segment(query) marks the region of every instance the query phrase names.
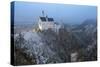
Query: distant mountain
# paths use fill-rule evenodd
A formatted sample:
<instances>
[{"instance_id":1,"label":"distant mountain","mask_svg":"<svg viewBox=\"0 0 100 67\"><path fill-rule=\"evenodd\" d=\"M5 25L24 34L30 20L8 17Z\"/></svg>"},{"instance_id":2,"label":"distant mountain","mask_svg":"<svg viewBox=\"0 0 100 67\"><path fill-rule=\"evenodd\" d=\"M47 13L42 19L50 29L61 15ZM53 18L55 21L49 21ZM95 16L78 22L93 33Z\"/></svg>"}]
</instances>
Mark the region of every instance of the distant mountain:
<instances>
[{"instance_id":1,"label":"distant mountain","mask_svg":"<svg viewBox=\"0 0 100 67\"><path fill-rule=\"evenodd\" d=\"M91 19L87 19L89 20L85 20L82 24L79 25L75 28L73 29L75 30L88 31L91 29L92 29L96 28L97 24L97 20Z\"/></svg>"},{"instance_id":2,"label":"distant mountain","mask_svg":"<svg viewBox=\"0 0 100 67\"><path fill-rule=\"evenodd\" d=\"M97 33L97 21L92 19L87 19L89 20L86 20L81 24L77 26L77 27L72 30L73 31L73 35L79 40L77 41L81 41L79 42L83 45L81 46L88 47L86 46L94 43L96 43Z\"/></svg>"}]
</instances>

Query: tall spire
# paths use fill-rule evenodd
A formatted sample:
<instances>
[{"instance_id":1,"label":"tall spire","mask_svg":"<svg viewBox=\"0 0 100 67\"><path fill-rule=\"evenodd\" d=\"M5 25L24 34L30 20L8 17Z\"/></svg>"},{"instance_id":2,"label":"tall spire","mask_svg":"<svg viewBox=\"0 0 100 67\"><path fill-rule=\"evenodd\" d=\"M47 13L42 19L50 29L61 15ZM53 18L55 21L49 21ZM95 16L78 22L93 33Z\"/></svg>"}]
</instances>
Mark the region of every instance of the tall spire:
<instances>
[{"instance_id":1,"label":"tall spire","mask_svg":"<svg viewBox=\"0 0 100 67\"><path fill-rule=\"evenodd\" d=\"M44 11L42 11L42 14L44 18Z\"/></svg>"}]
</instances>

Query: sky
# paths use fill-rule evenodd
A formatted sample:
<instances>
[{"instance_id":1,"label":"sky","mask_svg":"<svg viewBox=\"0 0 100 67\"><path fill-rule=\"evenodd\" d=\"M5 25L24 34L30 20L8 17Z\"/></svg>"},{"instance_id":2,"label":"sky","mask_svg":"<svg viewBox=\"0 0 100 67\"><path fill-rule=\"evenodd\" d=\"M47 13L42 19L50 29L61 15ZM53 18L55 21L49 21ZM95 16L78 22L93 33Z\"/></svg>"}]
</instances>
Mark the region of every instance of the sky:
<instances>
[{"instance_id":1,"label":"sky","mask_svg":"<svg viewBox=\"0 0 100 67\"><path fill-rule=\"evenodd\" d=\"M54 18L54 21L60 23L74 24L78 24L83 22L84 21L88 19L96 19L97 17L97 7L95 6L79 5L63 4L46 3L27 2L13 2L15 3L14 8L14 23L17 24L33 24L38 22L38 20L39 16L43 16L42 13L43 10L45 12L43 13L49 17Z\"/></svg>"}]
</instances>

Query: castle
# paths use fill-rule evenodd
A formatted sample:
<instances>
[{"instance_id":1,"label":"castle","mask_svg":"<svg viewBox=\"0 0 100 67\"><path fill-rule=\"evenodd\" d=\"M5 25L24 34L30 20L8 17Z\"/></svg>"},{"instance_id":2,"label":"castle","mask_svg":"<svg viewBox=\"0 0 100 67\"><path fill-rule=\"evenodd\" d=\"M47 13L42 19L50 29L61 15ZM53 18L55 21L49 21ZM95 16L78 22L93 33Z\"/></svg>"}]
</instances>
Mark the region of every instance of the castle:
<instances>
[{"instance_id":1,"label":"castle","mask_svg":"<svg viewBox=\"0 0 100 67\"><path fill-rule=\"evenodd\" d=\"M44 12L42 12L43 16L40 16L38 22L38 26L41 31L51 29L56 32L58 31L61 26L62 25L60 25L56 23L55 23L54 19L47 16L44 16Z\"/></svg>"}]
</instances>

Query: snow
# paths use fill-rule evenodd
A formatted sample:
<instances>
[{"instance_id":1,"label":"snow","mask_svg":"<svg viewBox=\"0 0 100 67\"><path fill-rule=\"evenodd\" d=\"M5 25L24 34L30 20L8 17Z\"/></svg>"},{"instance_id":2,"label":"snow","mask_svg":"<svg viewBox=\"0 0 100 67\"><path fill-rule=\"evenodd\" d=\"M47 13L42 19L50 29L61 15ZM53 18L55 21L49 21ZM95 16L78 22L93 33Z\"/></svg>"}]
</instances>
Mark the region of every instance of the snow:
<instances>
[{"instance_id":1,"label":"snow","mask_svg":"<svg viewBox=\"0 0 100 67\"><path fill-rule=\"evenodd\" d=\"M36 32L34 32L28 31L30 32L25 32L24 38L27 40L33 39L31 40L35 41L39 41L41 39Z\"/></svg>"},{"instance_id":2,"label":"snow","mask_svg":"<svg viewBox=\"0 0 100 67\"><path fill-rule=\"evenodd\" d=\"M51 50L49 46L44 43L46 42L43 42L41 38L38 34L37 32L33 32L31 31L27 32L23 31L25 32L20 33L24 35L25 43L26 44L22 44L21 47L22 48L27 48L27 50L25 50L25 54L26 52L28 56L29 55L31 57L33 57L35 55L36 60L37 64L46 63L49 58L55 56L55 53ZM16 38L18 35L17 33L17 35Z\"/></svg>"},{"instance_id":3,"label":"snow","mask_svg":"<svg viewBox=\"0 0 100 67\"><path fill-rule=\"evenodd\" d=\"M78 53L76 52L72 53L71 54L71 61L75 62L76 60L77 62L77 57Z\"/></svg>"}]
</instances>

